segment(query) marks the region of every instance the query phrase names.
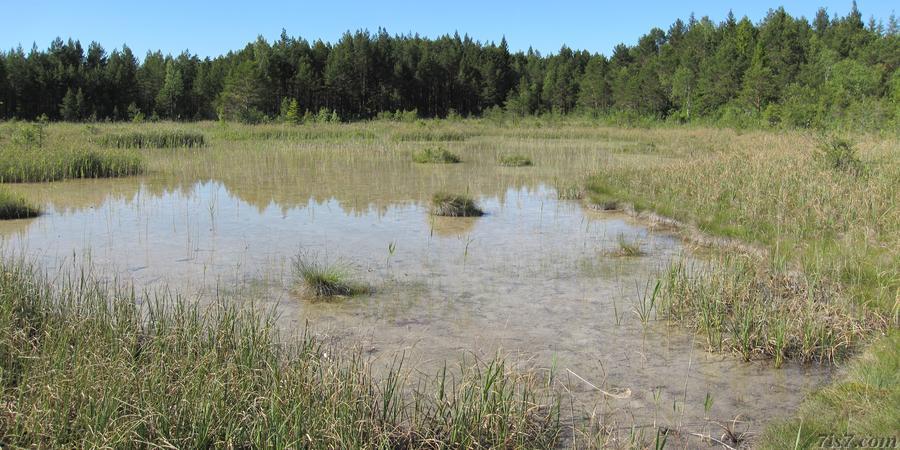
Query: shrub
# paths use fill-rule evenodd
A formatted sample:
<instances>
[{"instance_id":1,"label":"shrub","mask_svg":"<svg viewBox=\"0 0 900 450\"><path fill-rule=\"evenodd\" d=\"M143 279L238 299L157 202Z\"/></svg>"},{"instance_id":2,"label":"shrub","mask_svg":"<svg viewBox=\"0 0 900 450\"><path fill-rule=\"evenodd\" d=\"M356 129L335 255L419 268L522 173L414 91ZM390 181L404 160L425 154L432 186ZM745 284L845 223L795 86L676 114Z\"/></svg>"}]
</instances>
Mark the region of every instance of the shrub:
<instances>
[{"instance_id":1,"label":"shrub","mask_svg":"<svg viewBox=\"0 0 900 450\"><path fill-rule=\"evenodd\" d=\"M816 159L823 162L829 168L854 175L861 175L864 171L864 166L862 162L858 157L855 149L850 141L841 138L833 137L823 142L819 147L819 151L815 155Z\"/></svg>"}]
</instances>

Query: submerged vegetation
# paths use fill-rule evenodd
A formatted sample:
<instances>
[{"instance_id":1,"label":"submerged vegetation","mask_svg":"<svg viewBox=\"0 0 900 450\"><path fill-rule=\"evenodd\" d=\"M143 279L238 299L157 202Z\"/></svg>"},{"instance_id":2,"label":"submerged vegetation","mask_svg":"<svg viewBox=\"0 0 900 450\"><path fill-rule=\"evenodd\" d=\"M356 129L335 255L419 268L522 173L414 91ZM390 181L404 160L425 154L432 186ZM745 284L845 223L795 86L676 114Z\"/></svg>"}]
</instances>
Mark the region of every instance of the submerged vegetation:
<instances>
[{"instance_id":1,"label":"submerged vegetation","mask_svg":"<svg viewBox=\"0 0 900 450\"><path fill-rule=\"evenodd\" d=\"M82 277L54 289L23 263L3 261L0 273L0 398L6 411L0 417L4 446L86 448L142 445L187 448L225 447L246 448L294 447L315 448L364 448L387 447L420 448L551 448L560 437L558 402L538 388L547 380L513 370L501 360L464 365L458 370L444 368L436 377L413 378L400 359L379 379L358 352L334 351L308 332L293 338L279 335L273 318L220 299L215 307L207 308L163 295L137 300L132 289L108 293L105 287Z\"/></svg>"},{"instance_id":2,"label":"submerged vegetation","mask_svg":"<svg viewBox=\"0 0 900 450\"><path fill-rule=\"evenodd\" d=\"M430 163L445 164L461 163L461 158L457 155L443 148L428 147L424 149L413 153L412 158L414 162L422 164Z\"/></svg>"},{"instance_id":3,"label":"submerged vegetation","mask_svg":"<svg viewBox=\"0 0 900 450\"><path fill-rule=\"evenodd\" d=\"M473 199L466 195L457 195L443 192L439 192L434 195L432 199L432 214L439 216L460 217L475 217L484 215L484 213Z\"/></svg>"},{"instance_id":4,"label":"submerged vegetation","mask_svg":"<svg viewBox=\"0 0 900 450\"><path fill-rule=\"evenodd\" d=\"M0 188L0 220L16 219L36 217L41 213L41 209L32 204L24 198L14 193L10 192L6 189Z\"/></svg>"},{"instance_id":5,"label":"submerged vegetation","mask_svg":"<svg viewBox=\"0 0 900 450\"><path fill-rule=\"evenodd\" d=\"M293 258L293 268L295 277L312 296L320 297L353 296L372 292L372 288L361 282L355 280L353 270L350 264L342 261L330 262L316 254L302 252Z\"/></svg>"}]
</instances>

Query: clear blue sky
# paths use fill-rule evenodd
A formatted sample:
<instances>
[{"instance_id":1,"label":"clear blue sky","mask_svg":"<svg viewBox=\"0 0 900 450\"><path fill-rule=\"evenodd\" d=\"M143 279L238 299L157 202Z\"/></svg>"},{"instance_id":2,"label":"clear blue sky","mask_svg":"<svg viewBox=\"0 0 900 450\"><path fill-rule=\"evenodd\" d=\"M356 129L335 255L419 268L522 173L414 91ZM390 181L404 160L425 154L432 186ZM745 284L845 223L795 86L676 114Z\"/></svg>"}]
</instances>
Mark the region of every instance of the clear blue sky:
<instances>
[{"instance_id":1,"label":"clear blue sky","mask_svg":"<svg viewBox=\"0 0 900 450\"><path fill-rule=\"evenodd\" d=\"M745 15L757 23L769 8L780 6L778 2L734 0L729 3L711 0L661 1L638 0L618 1L557 0L552 2L527 0L507 1L478 0L410 1L341 1L335 0L237 1L227 0L215 1L165 0L144 2L83 0L78 1L4 0L0 8L4 17L0 33L0 48L7 50L21 44L27 51L35 42L42 50L56 37L80 39L85 47L91 41L100 42L107 50L127 43L140 58L149 49L160 49L167 53L178 53L186 49L201 56L214 56L240 48L261 34L270 41L278 38L283 27L291 36L301 36L311 41L319 38L334 42L346 30L386 28L391 35L412 32L431 37L456 31L482 41L498 41L505 35L512 50L523 50L531 46L543 53L556 52L563 43L575 48L608 54L619 41L632 44L653 26L666 29L677 18L687 18L692 11L697 17L708 16L717 22L725 18L730 7L738 18ZM782 0L791 15L813 17L819 6L825 6L831 14L847 15L852 0ZM898 3L887 0L857 0L865 21L872 16L885 22Z\"/></svg>"}]
</instances>

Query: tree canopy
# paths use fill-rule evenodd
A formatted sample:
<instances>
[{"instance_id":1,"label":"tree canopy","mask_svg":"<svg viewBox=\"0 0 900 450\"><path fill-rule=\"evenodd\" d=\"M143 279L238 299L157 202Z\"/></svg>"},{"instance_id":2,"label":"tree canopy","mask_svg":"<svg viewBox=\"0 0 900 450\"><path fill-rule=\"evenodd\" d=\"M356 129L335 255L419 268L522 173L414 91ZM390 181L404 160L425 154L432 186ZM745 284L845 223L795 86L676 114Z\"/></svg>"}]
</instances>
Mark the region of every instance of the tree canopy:
<instances>
[{"instance_id":1,"label":"tree canopy","mask_svg":"<svg viewBox=\"0 0 900 450\"><path fill-rule=\"evenodd\" d=\"M873 19L866 25L855 4L845 16L831 15L821 8L812 21L790 16L783 8L773 9L758 23L730 15L719 24L707 18L677 20L665 31L655 27L633 45L619 44L609 56L563 46L556 54L543 55L533 50L511 53L505 40L485 43L457 34L430 39L414 35L389 35L386 30L346 32L337 42L310 41L285 34L271 44L261 37L239 50L204 60L187 52L175 56L149 51L140 62L126 45L109 53L94 41L85 50L79 41L55 39L46 50L16 48L0 54L0 119L103 120L130 120L137 116L176 120L225 119L260 121L280 116L296 123L307 112L347 120L368 119L384 112L415 111L421 117L476 116L499 107L513 115L582 113L589 114L625 113L670 120L754 120L809 128L840 120L874 128L900 121L900 74L900 30L893 14L886 25Z\"/></svg>"}]
</instances>

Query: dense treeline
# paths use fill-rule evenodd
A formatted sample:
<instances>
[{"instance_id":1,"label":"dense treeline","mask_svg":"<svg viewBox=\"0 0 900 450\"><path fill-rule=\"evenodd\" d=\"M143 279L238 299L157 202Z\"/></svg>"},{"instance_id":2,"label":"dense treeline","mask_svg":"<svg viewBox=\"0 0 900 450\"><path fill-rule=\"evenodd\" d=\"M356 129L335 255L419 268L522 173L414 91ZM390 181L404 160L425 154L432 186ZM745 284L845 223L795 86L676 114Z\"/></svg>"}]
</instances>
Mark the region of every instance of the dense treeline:
<instances>
[{"instance_id":1,"label":"dense treeline","mask_svg":"<svg viewBox=\"0 0 900 450\"><path fill-rule=\"evenodd\" d=\"M730 15L718 25L707 18L675 21L667 32L654 27L633 46L618 45L610 57L564 47L556 54L544 56L534 51L511 53L505 43L483 43L457 35L430 39L410 35L390 36L385 30L348 32L335 44L283 36L271 44L261 37L241 50L212 59L185 53L175 56L150 51L140 62L127 45L108 53L97 43L90 43L86 52L78 41L56 39L45 52L34 47L27 55L20 47L0 55L0 119L34 119L45 115L52 120L128 120L150 118L185 120L221 118L254 122L280 116L298 122L305 113L322 120L349 120L370 118L387 111L415 111L420 117L474 116L501 108L512 114L613 113L679 120L764 121L802 127L847 122L867 128L900 122L900 34L893 14L885 25L872 19L865 25L855 3L848 15L831 17L821 8L812 21L791 16L782 8L771 10L759 24Z\"/></svg>"}]
</instances>

